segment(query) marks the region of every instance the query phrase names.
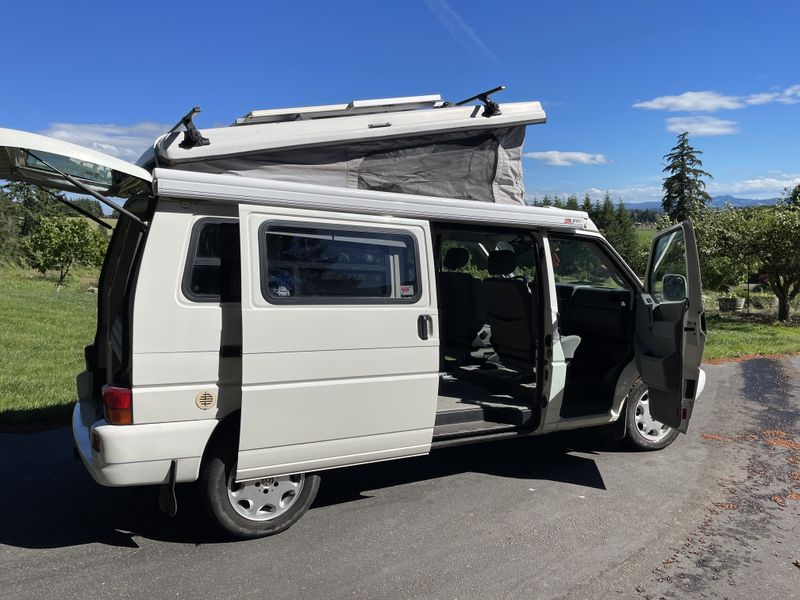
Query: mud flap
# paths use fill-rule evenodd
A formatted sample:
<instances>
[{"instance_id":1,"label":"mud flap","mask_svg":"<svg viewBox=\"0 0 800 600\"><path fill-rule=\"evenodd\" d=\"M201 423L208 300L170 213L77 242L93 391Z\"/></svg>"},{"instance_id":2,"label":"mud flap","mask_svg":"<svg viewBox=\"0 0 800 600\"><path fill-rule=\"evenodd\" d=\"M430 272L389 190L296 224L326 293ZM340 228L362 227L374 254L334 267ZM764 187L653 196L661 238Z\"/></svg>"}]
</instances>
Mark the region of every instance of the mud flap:
<instances>
[{"instance_id":1,"label":"mud flap","mask_svg":"<svg viewBox=\"0 0 800 600\"><path fill-rule=\"evenodd\" d=\"M177 514L177 499L175 491L177 464L177 460L172 460L170 466L168 479L168 483L162 484L159 488L159 493L158 504L161 511L168 516L173 517Z\"/></svg>"}]
</instances>

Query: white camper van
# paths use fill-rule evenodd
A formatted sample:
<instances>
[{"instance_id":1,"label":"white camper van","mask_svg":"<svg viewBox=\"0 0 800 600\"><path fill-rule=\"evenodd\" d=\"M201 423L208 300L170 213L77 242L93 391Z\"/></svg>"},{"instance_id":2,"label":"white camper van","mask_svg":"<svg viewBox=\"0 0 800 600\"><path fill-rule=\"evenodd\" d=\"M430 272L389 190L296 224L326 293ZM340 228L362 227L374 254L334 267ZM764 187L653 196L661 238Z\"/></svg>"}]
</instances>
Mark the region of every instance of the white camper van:
<instances>
[{"instance_id":1,"label":"white camper van","mask_svg":"<svg viewBox=\"0 0 800 600\"><path fill-rule=\"evenodd\" d=\"M274 534L291 526L311 504L326 469L426 454L438 447L618 423L619 431L634 448L659 450L685 432L705 377L700 367L705 337L698 258L692 226L686 221L657 235L643 284L583 212L523 205L520 153L526 126L546 121L539 102L496 104L484 93L477 104L445 102L435 96L352 102L348 104L252 112L229 127L197 130L189 113L134 165L75 145L24 132L0 129L0 177L106 198L125 197L99 280L97 334L86 350L86 370L78 376L78 397L72 424L78 454L95 481L106 486L160 485L162 509L175 514L175 484L194 481L212 519L226 532L244 538Z\"/></svg>"}]
</instances>

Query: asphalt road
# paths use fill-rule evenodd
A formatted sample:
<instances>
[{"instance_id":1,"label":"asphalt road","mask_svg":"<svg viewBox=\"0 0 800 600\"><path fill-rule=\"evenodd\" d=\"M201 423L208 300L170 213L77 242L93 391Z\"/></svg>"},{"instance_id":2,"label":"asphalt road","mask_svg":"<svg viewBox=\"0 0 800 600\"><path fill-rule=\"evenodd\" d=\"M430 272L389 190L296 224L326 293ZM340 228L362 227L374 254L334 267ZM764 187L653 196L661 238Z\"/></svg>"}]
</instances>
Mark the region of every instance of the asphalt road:
<instances>
[{"instance_id":1,"label":"asphalt road","mask_svg":"<svg viewBox=\"0 0 800 600\"><path fill-rule=\"evenodd\" d=\"M227 543L202 523L202 512L192 503L191 488L179 491L179 516L171 520L157 512L154 489L105 489L95 485L71 455L69 430L62 429L30 434L0 433L0 598L15 598L471 598L800 598L800 537L800 358L710 365L707 392L696 409L689 434L659 453L635 453L615 449L604 437L586 432L446 449L425 458L347 469L325 475L316 505L291 530L270 539Z\"/></svg>"}]
</instances>

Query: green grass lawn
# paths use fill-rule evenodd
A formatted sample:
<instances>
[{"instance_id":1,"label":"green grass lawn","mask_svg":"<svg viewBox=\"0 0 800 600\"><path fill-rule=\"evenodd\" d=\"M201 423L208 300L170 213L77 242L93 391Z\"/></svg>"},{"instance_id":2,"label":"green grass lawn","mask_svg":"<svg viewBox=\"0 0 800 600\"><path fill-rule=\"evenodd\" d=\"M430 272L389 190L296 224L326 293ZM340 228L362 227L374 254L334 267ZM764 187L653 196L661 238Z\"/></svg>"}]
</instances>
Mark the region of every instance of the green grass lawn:
<instances>
[{"instance_id":1,"label":"green grass lawn","mask_svg":"<svg viewBox=\"0 0 800 600\"><path fill-rule=\"evenodd\" d=\"M707 319L708 336L704 356L704 360L735 358L752 355L768 355L773 354L796 353L800 352L800 328L795 324L791 326L763 322L734 317L723 317L716 315L710 315Z\"/></svg>"},{"instance_id":2,"label":"green grass lawn","mask_svg":"<svg viewBox=\"0 0 800 600\"><path fill-rule=\"evenodd\" d=\"M83 347L92 341L95 329L97 296L86 292L87 286L96 280L97 274L83 272L73 276L65 287L57 290L53 280L41 278L32 271L3 267L0 272L0 346L2 350L0 364L0 425L57 421L66 422L76 397L75 376L84 368Z\"/></svg>"},{"instance_id":3,"label":"green grass lawn","mask_svg":"<svg viewBox=\"0 0 800 600\"><path fill-rule=\"evenodd\" d=\"M656 235L656 230L654 227L652 228L637 227L636 232L637 238L640 243L646 244L649 249L652 239Z\"/></svg>"}]
</instances>

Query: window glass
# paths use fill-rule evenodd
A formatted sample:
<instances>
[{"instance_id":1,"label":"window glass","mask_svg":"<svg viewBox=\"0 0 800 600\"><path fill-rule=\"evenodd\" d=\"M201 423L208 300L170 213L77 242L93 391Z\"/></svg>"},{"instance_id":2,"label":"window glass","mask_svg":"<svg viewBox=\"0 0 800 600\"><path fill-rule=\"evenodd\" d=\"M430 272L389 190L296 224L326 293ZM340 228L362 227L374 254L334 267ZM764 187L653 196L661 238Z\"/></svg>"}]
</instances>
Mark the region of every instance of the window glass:
<instances>
[{"instance_id":1,"label":"window glass","mask_svg":"<svg viewBox=\"0 0 800 600\"><path fill-rule=\"evenodd\" d=\"M573 238L571 239L551 239L551 256L556 283L589 286L610 289L629 289L629 286L617 267L598 245L588 240Z\"/></svg>"},{"instance_id":2,"label":"window glass","mask_svg":"<svg viewBox=\"0 0 800 600\"><path fill-rule=\"evenodd\" d=\"M478 279L484 279L488 277L487 260L488 251L481 247L479 243L470 241L452 240L444 240L441 245L440 258L440 270L462 272L468 273ZM448 258L448 254L453 248L466 250L468 257L466 264L462 266L463 260L453 260L453 258L458 256L459 250L455 250L450 253L450 258Z\"/></svg>"},{"instance_id":3,"label":"window glass","mask_svg":"<svg viewBox=\"0 0 800 600\"><path fill-rule=\"evenodd\" d=\"M269 225L262 229L262 261L265 248L266 267L263 284L265 296L271 301L323 301L327 299L338 301L352 300L357 303L363 301L407 302L416 300L420 293L415 243L411 235L374 231Z\"/></svg>"},{"instance_id":4,"label":"window glass","mask_svg":"<svg viewBox=\"0 0 800 600\"><path fill-rule=\"evenodd\" d=\"M682 229L678 229L672 233L659 238L656 242L652 257L653 263L649 274L648 289L658 302L669 301L681 301L686 299L686 267L684 238Z\"/></svg>"},{"instance_id":5,"label":"window glass","mask_svg":"<svg viewBox=\"0 0 800 600\"><path fill-rule=\"evenodd\" d=\"M241 292L240 285L240 261L239 228L238 223L234 221L226 222L203 220L196 225L193 233L184 285L184 294L192 300L214 302L239 302Z\"/></svg>"}]
</instances>

